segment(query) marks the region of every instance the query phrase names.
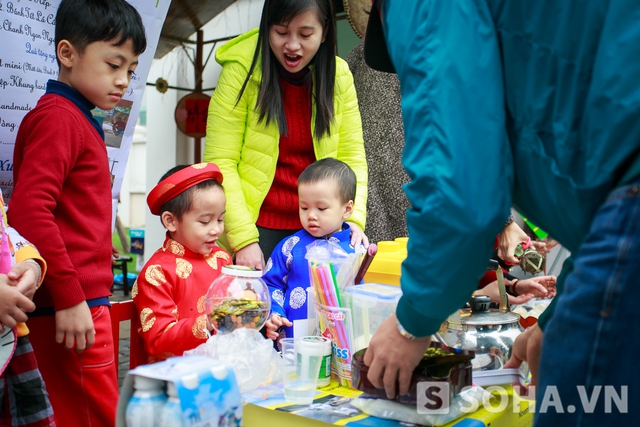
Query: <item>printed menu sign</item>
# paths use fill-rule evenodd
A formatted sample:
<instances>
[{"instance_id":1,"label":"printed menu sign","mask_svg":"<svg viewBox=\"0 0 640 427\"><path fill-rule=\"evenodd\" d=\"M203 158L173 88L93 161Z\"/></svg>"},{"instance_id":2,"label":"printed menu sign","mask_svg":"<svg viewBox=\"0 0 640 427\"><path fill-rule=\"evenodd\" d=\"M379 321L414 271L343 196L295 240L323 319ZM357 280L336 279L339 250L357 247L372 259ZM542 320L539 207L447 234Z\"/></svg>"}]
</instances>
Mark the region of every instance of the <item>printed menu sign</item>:
<instances>
[{"instance_id":1,"label":"printed menu sign","mask_svg":"<svg viewBox=\"0 0 640 427\"><path fill-rule=\"evenodd\" d=\"M55 54L55 18L60 0L0 0L0 187L6 203L11 198L13 187L13 148L20 123L25 114L35 107L39 98L44 94L48 79L57 79L59 69ZM142 97L162 26L170 4L170 0L127 0L141 15L147 35L147 49L141 56L133 79L124 97L113 110L105 111L95 109L93 114L103 125L112 176L112 195L115 207L120 190Z\"/></svg>"}]
</instances>

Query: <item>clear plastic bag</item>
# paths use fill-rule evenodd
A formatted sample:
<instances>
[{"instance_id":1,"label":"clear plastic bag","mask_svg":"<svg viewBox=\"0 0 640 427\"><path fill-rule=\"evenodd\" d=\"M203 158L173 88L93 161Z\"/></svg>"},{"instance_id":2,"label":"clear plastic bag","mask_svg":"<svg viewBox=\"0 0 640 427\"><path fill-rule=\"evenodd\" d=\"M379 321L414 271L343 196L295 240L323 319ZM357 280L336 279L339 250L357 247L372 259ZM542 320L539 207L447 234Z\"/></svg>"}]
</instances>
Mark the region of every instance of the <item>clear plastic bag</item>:
<instances>
[{"instance_id":1,"label":"clear plastic bag","mask_svg":"<svg viewBox=\"0 0 640 427\"><path fill-rule=\"evenodd\" d=\"M539 298L532 298L532 299L522 304L518 305L512 305L510 309L514 313L518 314L524 318L531 317L538 318L546 309L549 305L553 299Z\"/></svg>"},{"instance_id":2,"label":"clear plastic bag","mask_svg":"<svg viewBox=\"0 0 640 427\"><path fill-rule=\"evenodd\" d=\"M354 281L366 251L363 247L356 248L355 252L350 254L345 251L339 244L330 240L317 240L306 246L306 258L311 266L316 267L327 267L330 272L330 277L337 287L339 292L343 292L346 287L354 284ZM315 279L311 277L312 284Z\"/></svg>"},{"instance_id":3,"label":"clear plastic bag","mask_svg":"<svg viewBox=\"0 0 640 427\"><path fill-rule=\"evenodd\" d=\"M478 402L476 409L481 406L480 403L491 399L491 394L478 386L473 386L465 389L451 401L448 412L444 414L422 414L418 413L415 405L408 405L372 396L366 395L356 398L351 401L351 405L357 408L366 414L380 418L388 419L421 425L436 426L442 426L470 412L471 402Z\"/></svg>"},{"instance_id":4,"label":"clear plastic bag","mask_svg":"<svg viewBox=\"0 0 640 427\"><path fill-rule=\"evenodd\" d=\"M283 379L282 359L273 346L273 341L265 339L259 331L247 328L240 328L229 334L212 336L209 340L192 350L186 351L184 355L201 355L208 356L227 363L233 367L241 394L265 385L281 383Z\"/></svg>"},{"instance_id":5,"label":"clear plastic bag","mask_svg":"<svg viewBox=\"0 0 640 427\"><path fill-rule=\"evenodd\" d=\"M282 384L277 385L273 384L262 386L252 390L242 393L242 399L244 403L252 403L266 400L271 398L284 397L284 393L283 389Z\"/></svg>"},{"instance_id":6,"label":"clear plastic bag","mask_svg":"<svg viewBox=\"0 0 640 427\"><path fill-rule=\"evenodd\" d=\"M353 354L352 319L348 301L344 299L346 297L345 288L353 284L364 255L364 248L349 255L338 243L330 240L317 240L307 246L306 259L308 260L310 280L316 312L316 318L319 334L332 340L333 344L332 371L341 385L351 387L351 359Z\"/></svg>"}]
</instances>

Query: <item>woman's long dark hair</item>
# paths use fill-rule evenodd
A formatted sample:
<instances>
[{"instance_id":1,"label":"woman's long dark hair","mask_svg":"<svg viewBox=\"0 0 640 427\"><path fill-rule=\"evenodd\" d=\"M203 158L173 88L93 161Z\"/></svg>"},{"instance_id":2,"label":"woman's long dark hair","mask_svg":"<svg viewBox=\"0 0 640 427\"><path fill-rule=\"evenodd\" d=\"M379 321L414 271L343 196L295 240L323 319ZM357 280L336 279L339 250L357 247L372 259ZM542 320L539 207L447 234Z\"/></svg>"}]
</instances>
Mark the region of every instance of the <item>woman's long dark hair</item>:
<instances>
[{"instance_id":1,"label":"woman's long dark hair","mask_svg":"<svg viewBox=\"0 0 640 427\"><path fill-rule=\"evenodd\" d=\"M277 65L277 59L270 48L269 37L271 26L277 24L286 24L301 12L315 9L318 15L318 19L323 26L325 37L312 61L315 87L316 120L314 130L315 137L319 139L324 135L330 133L330 125L334 118L334 93L336 62L336 33L332 0L266 0L264 6L260 23L258 41L252 62L247 76L238 95L238 102L242 96L259 59L261 59L262 77L260 84L257 105L260 120L266 119L267 125L275 120L282 135L286 135L288 132L284 110L282 92Z\"/></svg>"}]
</instances>

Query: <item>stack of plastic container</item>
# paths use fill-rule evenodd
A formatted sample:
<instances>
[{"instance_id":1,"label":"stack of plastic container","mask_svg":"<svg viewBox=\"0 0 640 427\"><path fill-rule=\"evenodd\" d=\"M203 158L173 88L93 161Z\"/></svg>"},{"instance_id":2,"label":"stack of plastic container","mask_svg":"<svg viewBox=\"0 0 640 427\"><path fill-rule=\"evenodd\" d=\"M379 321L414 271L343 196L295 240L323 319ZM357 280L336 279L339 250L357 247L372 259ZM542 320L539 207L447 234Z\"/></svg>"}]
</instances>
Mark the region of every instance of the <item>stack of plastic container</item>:
<instances>
[{"instance_id":1,"label":"stack of plastic container","mask_svg":"<svg viewBox=\"0 0 640 427\"><path fill-rule=\"evenodd\" d=\"M373 283L365 283L365 284L349 287L346 289L353 319L353 351L355 352L368 346L372 336L386 319L394 314L399 300L402 295L402 291L399 287Z\"/></svg>"}]
</instances>

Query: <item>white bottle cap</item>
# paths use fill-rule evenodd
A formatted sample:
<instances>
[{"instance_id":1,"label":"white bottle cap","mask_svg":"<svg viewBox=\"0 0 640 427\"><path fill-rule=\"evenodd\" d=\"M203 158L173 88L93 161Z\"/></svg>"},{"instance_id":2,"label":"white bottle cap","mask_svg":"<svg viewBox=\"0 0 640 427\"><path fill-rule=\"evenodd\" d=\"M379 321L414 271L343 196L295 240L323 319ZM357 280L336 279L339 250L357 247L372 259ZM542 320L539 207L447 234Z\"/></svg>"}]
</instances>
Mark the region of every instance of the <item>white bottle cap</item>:
<instances>
[{"instance_id":1,"label":"white bottle cap","mask_svg":"<svg viewBox=\"0 0 640 427\"><path fill-rule=\"evenodd\" d=\"M137 390L143 390L147 391L156 390L161 390L164 385L164 381L156 379L149 378L138 375L134 376L134 388Z\"/></svg>"},{"instance_id":2,"label":"white bottle cap","mask_svg":"<svg viewBox=\"0 0 640 427\"><path fill-rule=\"evenodd\" d=\"M167 383L167 395L170 397L176 397L178 396L175 384L173 382L169 381Z\"/></svg>"}]
</instances>

